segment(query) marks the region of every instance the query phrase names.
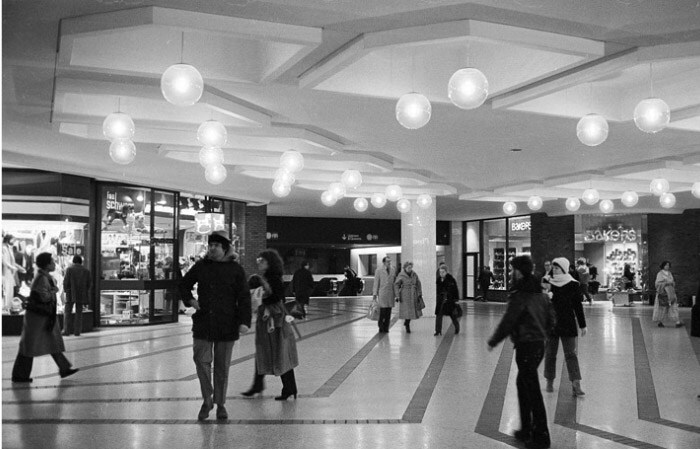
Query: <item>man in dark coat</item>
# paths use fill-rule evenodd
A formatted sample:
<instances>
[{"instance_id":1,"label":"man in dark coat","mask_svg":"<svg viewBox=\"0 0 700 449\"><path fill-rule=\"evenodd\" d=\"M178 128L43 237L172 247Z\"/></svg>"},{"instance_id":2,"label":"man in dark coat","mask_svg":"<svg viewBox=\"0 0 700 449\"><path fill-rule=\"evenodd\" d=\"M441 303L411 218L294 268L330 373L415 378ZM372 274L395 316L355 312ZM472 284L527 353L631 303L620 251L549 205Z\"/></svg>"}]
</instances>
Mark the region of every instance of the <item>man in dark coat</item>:
<instances>
[{"instance_id":1,"label":"man in dark coat","mask_svg":"<svg viewBox=\"0 0 700 449\"><path fill-rule=\"evenodd\" d=\"M192 317L193 323L194 359L204 402L197 417L200 421L205 420L216 402L217 406L216 418L225 421L228 417L225 405L230 363L233 347L241 332L247 332L251 324L251 307L250 294L244 269L235 261L236 256L232 249L230 240L224 231L216 231L209 236L207 255L187 272L180 283L180 292L183 302L197 311ZM193 298L192 289L197 284L197 299ZM213 387L212 384L212 360L214 365Z\"/></svg>"},{"instance_id":2,"label":"man in dark coat","mask_svg":"<svg viewBox=\"0 0 700 449\"><path fill-rule=\"evenodd\" d=\"M73 264L66 270L63 284L66 300L64 311L64 335L69 336L72 328L76 337L80 335L82 328L82 320L83 304L89 304L89 292L91 285L91 275L89 270L83 266L83 260L81 256L77 255L73 257ZM73 315L73 307L75 304L75 318Z\"/></svg>"},{"instance_id":3,"label":"man in dark coat","mask_svg":"<svg viewBox=\"0 0 700 449\"><path fill-rule=\"evenodd\" d=\"M479 285L482 292L482 301L487 302L488 300L488 294L491 283L495 280L495 278L488 265L483 267L479 275L478 280Z\"/></svg>"},{"instance_id":4,"label":"man in dark coat","mask_svg":"<svg viewBox=\"0 0 700 449\"><path fill-rule=\"evenodd\" d=\"M292 279L292 291L301 309L303 318L306 318L306 307L309 303L310 297L314 288L314 282L313 277L309 269L311 264L306 260L302 262L302 267L295 272Z\"/></svg>"}]
</instances>

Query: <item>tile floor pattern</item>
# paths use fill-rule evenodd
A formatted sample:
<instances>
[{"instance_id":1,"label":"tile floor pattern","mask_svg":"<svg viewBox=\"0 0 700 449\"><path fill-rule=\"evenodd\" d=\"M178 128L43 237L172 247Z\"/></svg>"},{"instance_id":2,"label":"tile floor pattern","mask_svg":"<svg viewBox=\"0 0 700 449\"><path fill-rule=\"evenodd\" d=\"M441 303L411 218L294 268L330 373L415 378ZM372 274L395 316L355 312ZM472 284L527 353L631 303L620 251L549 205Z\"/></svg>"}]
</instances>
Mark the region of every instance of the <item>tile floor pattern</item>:
<instances>
[{"instance_id":1,"label":"tile floor pattern","mask_svg":"<svg viewBox=\"0 0 700 449\"><path fill-rule=\"evenodd\" d=\"M376 323L364 318L369 298L313 298L308 319L297 323L300 364L296 371L300 399L283 403L271 399L282 389L279 378L267 376L264 397L250 400L239 396L252 382L254 341L253 333L246 334L234 348L227 405L229 420L224 423L211 420L203 424L195 420L201 401L192 358L189 317L176 324L141 328L109 328L65 339L68 357L81 372L61 381L49 356L35 359L32 385L13 385L9 380L19 337L3 337L2 447L34 449L77 447L124 448L405 448L497 448L522 447L511 435L519 424L512 344L506 343L489 354L485 343L505 310L503 304L468 303L458 336L449 326L442 337L433 337L434 317L414 321L409 335L394 315L389 334L378 334ZM656 328L651 321L651 307L612 308L608 302L586 307L589 334L578 342L585 398L572 398L561 351L555 393L544 393L554 448L700 448L700 339L690 337L687 328ZM688 308L680 314L689 326Z\"/></svg>"}]
</instances>

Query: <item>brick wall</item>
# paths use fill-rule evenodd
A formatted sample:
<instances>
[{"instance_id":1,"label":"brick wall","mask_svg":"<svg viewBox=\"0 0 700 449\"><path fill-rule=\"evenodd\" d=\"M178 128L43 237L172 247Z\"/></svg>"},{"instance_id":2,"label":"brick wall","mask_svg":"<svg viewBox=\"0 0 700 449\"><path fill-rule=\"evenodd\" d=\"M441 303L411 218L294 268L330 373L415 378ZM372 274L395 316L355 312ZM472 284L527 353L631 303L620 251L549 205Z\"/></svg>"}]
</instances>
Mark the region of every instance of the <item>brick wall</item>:
<instances>
[{"instance_id":1,"label":"brick wall","mask_svg":"<svg viewBox=\"0 0 700 449\"><path fill-rule=\"evenodd\" d=\"M258 254L267 248L267 205L261 206L246 206L245 219L245 250L242 256L242 264L248 277L257 271L256 259Z\"/></svg>"},{"instance_id":2,"label":"brick wall","mask_svg":"<svg viewBox=\"0 0 700 449\"><path fill-rule=\"evenodd\" d=\"M700 209L691 209L679 215L669 214L649 214L647 220L648 253L649 261L649 277L651 284L655 280L661 263L666 260L672 263L671 271L676 282L676 291L681 305L691 305L692 295L697 294L700 277Z\"/></svg>"},{"instance_id":3,"label":"brick wall","mask_svg":"<svg viewBox=\"0 0 700 449\"><path fill-rule=\"evenodd\" d=\"M531 214L531 254L538 274L542 273L544 261L551 260L556 257L566 257L572 264L575 256L575 231L574 216L570 215L550 217L543 213Z\"/></svg>"}]
</instances>

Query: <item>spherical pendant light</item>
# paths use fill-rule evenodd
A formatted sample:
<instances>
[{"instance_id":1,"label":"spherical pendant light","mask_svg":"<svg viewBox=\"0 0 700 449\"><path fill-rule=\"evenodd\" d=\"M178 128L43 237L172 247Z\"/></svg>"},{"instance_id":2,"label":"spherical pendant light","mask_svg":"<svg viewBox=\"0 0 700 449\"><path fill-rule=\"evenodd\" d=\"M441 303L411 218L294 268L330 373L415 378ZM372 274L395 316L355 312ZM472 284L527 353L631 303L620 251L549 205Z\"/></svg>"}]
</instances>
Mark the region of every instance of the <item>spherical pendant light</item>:
<instances>
[{"instance_id":1,"label":"spherical pendant light","mask_svg":"<svg viewBox=\"0 0 700 449\"><path fill-rule=\"evenodd\" d=\"M324 191L321 195L321 200L324 205L330 207L336 204L337 200L337 199L333 193L329 191Z\"/></svg>"},{"instance_id":2,"label":"spherical pendant light","mask_svg":"<svg viewBox=\"0 0 700 449\"><path fill-rule=\"evenodd\" d=\"M605 118L601 115L592 113L584 116L580 119L577 125L577 137L582 143L588 146L597 146L604 142L608 138L609 127Z\"/></svg>"},{"instance_id":3,"label":"spherical pendant light","mask_svg":"<svg viewBox=\"0 0 700 449\"><path fill-rule=\"evenodd\" d=\"M206 181L212 184L216 185L222 183L226 179L227 175L227 171L225 167L221 164L214 164L206 167L205 172L205 177Z\"/></svg>"},{"instance_id":4,"label":"spherical pendant light","mask_svg":"<svg viewBox=\"0 0 700 449\"><path fill-rule=\"evenodd\" d=\"M199 152L199 161L201 166L205 168L211 165L222 165L224 161L224 156L223 152L221 148L211 147L202 147Z\"/></svg>"},{"instance_id":5,"label":"spherical pendant light","mask_svg":"<svg viewBox=\"0 0 700 449\"><path fill-rule=\"evenodd\" d=\"M197 138L200 144L206 147L221 147L225 145L227 141L227 131L225 126L221 122L214 120L209 120L202 123L199 127L197 133Z\"/></svg>"},{"instance_id":6,"label":"spherical pendant light","mask_svg":"<svg viewBox=\"0 0 700 449\"><path fill-rule=\"evenodd\" d=\"M403 126L408 129L418 129L427 124L431 116L431 105L428 99L424 95L417 93L407 93L400 97L396 105L395 111L397 121Z\"/></svg>"},{"instance_id":7,"label":"spherical pendant light","mask_svg":"<svg viewBox=\"0 0 700 449\"><path fill-rule=\"evenodd\" d=\"M637 193L633 191L626 191L622 194L621 199L621 201L624 206L629 207L634 207L638 202L639 198Z\"/></svg>"},{"instance_id":8,"label":"spherical pendant light","mask_svg":"<svg viewBox=\"0 0 700 449\"><path fill-rule=\"evenodd\" d=\"M482 105L485 101L488 95L489 84L487 79L483 73L479 70L474 68L465 68L456 71L451 77L448 83L448 96L453 104L462 109L475 109Z\"/></svg>"},{"instance_id":9,"label":"spherical pendant light","mask_svg":"<svg viewBox=\"0 0 700 449\"><path fill-rule=\"evenodd\" d=\"M578 211L581 205L580 201L578 198L570 197L572 198L567 198L565 205L566 209L572 212Z\"/></svg>"},{"instance_id":10,"label":"spherical pendant light","mask_svg":"<svg viewBox=\"0 0 700 449\"><path fill-rule=\"evenodd\" d=\"M381 208L385 206L387 201L387 199L385 195L381 193L373 193L371 197L371 204L376 208Z\"/></svg>"},{"instance_id":11,"label":"spherical pendant light","mask_svg":"<svg viewBox=\"0 0 700 449\"><path fill-rule=\"evenodd\" d=\"M107 116L103 122L103 133L109 140L122 139L132 139L135 133L135 126L133 121L129 115L121 112L116 112Z\"/></svg>"},{"instance_id":12,"label":"spherical pendant light","mask_svg":"<svg viewBox=\"0 0 700 449\"><path fill-rule=\"evenodd\" d=\"M354 207L356 211L361 212L365 212L368 208L369 204L367 200L365 198L359 197L361 198L356 198L353 204Z\"/></svg>"},{"instance_id":13,"label":"spherical pendant light","mask_svg":"<svg viewBox=\"0 0 700 449\"><path fill-rule=\"evenodd\" d=\"M670 190L670 186L668 181L663 178L658 178L652 180L650 184L650 192L656 196L660 196Z\"/></svg>"},{"instance_id":14,"label":"spherical pendant light","mask_svg":"<svg viewBox=\"0 0 700 449\"><path fill-rule=\"evenodd\" d=\"M637 127L642 131L649 133L655 133L660 131L666 127L670 121L670 108L666 102L658 98L649 98L639 102L634 110L634 121Z\"/></svg>"},{"instance_id":15,"label":"spherical pendant light","mask_svg":"<svg viewBox=\"0 0 700 449\"><path fill-rule=\"evenodd\" d=\"M514 202L510 201L504 203L502 207L503 211L506 215L511 215L515 214L517 210L517 206Z\"/></svg>"},{"instance_id":16,"label":"spherical pendant light","mask_svg":"<svg viewBox=\"0 0 700 449\"><path fill-rule=\"evenodd\" d=\"M346 189L355 189L362 184L362 177L360 172L356 170L345 170L341 177L341 181L343 185L344 185Z\"/></svg>"},{"instance_id":17,"label":"spherical pendant light","mask_svg":"<svg viewBox=\"0 0 700 449\"><path fill-rule=\"evenodd\" d=\"M136 152L136 148L133 142L128 139L116 139L110 144L109 151L110 156L113 161L119 164L125 165L131 163L135 158Z\"/></svg>"},{"instance_id":18,"label":"spherical pendant light","mask_svg":"<svg viewBox=\"0 0 700 449\"><path fill-rule=\"evenodd\" d=\"M608 213L612 212L614 208L614 204L611 200L607 199L603 199L605 200L600 201L599 208L603 213Z\"/></svg>"},{"instance_id":19,"label":"spherical pendant light","mask_svg":"<svg viewBox=\"0 0 700 449\"><path fill-rule=\"evenodd\" d=\"M694 197L700 199L700 182L695 182L692 186L691 192Z\"/></svg>"},{"instance_id":20,"label":"spherical pendant light","mask_svg":"<svg viewBox=\"0 0 700 449\"><path fill-rule=\"evenodd\" d=\"M336 199L337 200L342 199L345 195L346 191L345 187L342 183L338 182L334 183L330 183L328 191L329 191L333 194Z\"/></svg>"},{"instance_id":21,"label":"spherical pendant light","mask_svg":"<svg viewBox=\"0 0 700 449\"><path fill-rule=\"evenodd\" d=\"M404 198L402 198L397 201L397 206L398 211L402 213L406 213L410 212L411 208L411 204L410 201Z\"/></svg>"},{"instance_id":22,"label":"spherical pendant light","mask_svg":"<svg viewBox=\"0 0 700 449\"><path fill-rule=\"evenodd\" d=\"M304 158L302 154L297 151L293 150L288 150L283 153L280 158L280 163L281 167L287 169L291 173L295 173L301 171L304 167Z\"/></svg>"},{"instance_id":23,"label":"spherical pendant light","mask_svg":"<svg viewBox=\"0 0 700 449\"><path fill-rule=\"evenodd\" d=\"M582 195L582 198L585 203L589 205L593 205L597 203L600 199L599 192L595 189L590 188L585 190Z\"/></svg>"},{"instance_id":24,"label":"spherical pendant light","mask_svg":"<svg viewBox=\"0 0 700 449\"><path fill-rule=\"evenodd\" d=\"M543 206L543 201L541 197L537 196L531 196L528 200L527 204L529 209L533 211L537 211L541 209Z\"/></svg>"},{"instance_id":25,"label":"spherical pendant light","mask_svg":"<svg viewBox=\"0 0 700 449\"><path fill-rule=\"evenodd\" d=\"M161 91L165 99L172 104L178 106L191 106L198 102L202 95L204 85L202 76L196 68L188 64L175 64L166 69L161 78Z\"/></svg>"},{"instance_id":26,"label":"spherical pendant light","mask_svg":"<svg viewBox=\"0 0 700 449\"><path fill-rule=\"evenodd\" d=\"M272 186L272 190L274 195L280 198L283 198L289 195L291 191L291 186L282 182L278 180L274 182Z\"/></svg>"},{"instance_id":27,"label":"spherical pendant light","mask_svg":"<svg viewBox=\"0 0 700 449\"><path fill-rule=\"evenodd\" d=\"M661 195L659 200L660 202L661 207L666 208L671 208L675 206L676 202L676 198L674 194L667 192Z\"/></svg>"},{"instance_id":28,"label":"spherical pendant light","mask_svg":"<svg viewBox=\"0 0 700 449\"><path fill-rule=\"evenodd\" d=\"M433 201L431 196L427 194L422 194L417 197L417 198L416 202L419 207L423 209L427 209L431 206Z\"/></svg>"},{"instance_id":29,"label":"spherical pendant light","mask_svg":"<svg viewBox=\"0 0 700 449\"><path fill-rule=\"evenodd\" d=\"M387 185L385 192L386 198L390 201L398 201L403 195L401 187L397 185L389 185L388 187Z\"/></svg>"},{"instance_id":30,"label":"spherical pendant light","mask_svg":"<svg viewBox=\"0 0 700 449\"><path fill-rule=\"evenodd\" d=\"M296 180L294 175L284 168L281 168L276 171L275 176L275 181L278 181L282 183L290 186L295 183Z\"/></svg>"}]
</instances>

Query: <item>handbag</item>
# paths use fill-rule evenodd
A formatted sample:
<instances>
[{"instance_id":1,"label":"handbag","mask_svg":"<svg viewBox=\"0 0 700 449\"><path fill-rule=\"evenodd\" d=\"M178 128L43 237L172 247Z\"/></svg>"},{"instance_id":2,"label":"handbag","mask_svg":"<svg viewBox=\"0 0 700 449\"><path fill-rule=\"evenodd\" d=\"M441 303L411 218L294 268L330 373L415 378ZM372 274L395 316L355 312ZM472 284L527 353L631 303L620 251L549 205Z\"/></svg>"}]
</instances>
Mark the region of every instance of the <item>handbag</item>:
<instances>
[{"instance_id":1,"label":"handbag","mask_svg":"<svg viewBox=\"0 0 700 449\"><path fill-rule=\"evenodd\" d=\"M292 300L285 302L285 307L287 311L287 314L290 315L296 319L302 319L303 317L303 312L299 304L296 300Z\"/></svg>"},{"instance_id":2,"label":"handbag","mask_svg":"<svg viewBox=\"0 0 700 449\"><path fill-rule=\"evenodd\" d=\"M417 310L423 310L426 306L423 299L422 295L418 297L416 305Z\"/></svg>"},{"instance_id":3,"label":"handbag","mask_svg":"<svg viewBox=\"0 0 700 449\"><path fill-rule=\"evenodd\" d=\"M37 314L45 316L53 316L56 312L56 305L54 301L48 302L43 302L41 298L37 292L32 290L30 293L29 298L26 304L26 309Z\"/></svg>"},{"instance_id":4,"label":"handbag","mask_svg":"<svg viewBox=\"0 0 700 449\"><path fill-rule=\"evenodd\" d=\"M379 319L380 312L377 301L373 299L369 307L367 315L367 318L373 321L378 321Z\"/></svg>"},{"instance_id":5,"label":"handbag","mask_svg":"<svg viewBox=\"0 0 700 449\"><path fill-rule=\"evenodd\" d=\"M457 319L463 316L463 310L460 305L455 303L452 310L451 315L452 317Z\"/></svg>"},{"instance_id":6,"label":"handbag","mask_svg":"<svg viewBox=\"0 0 700 449\"><path fill-rule=\"evenodd\" d=\"M669 297L665 292L663 293L659 293L658 296L658 303L660 307L669 307L670 304Z\"/></svg>"}]
</instances>

